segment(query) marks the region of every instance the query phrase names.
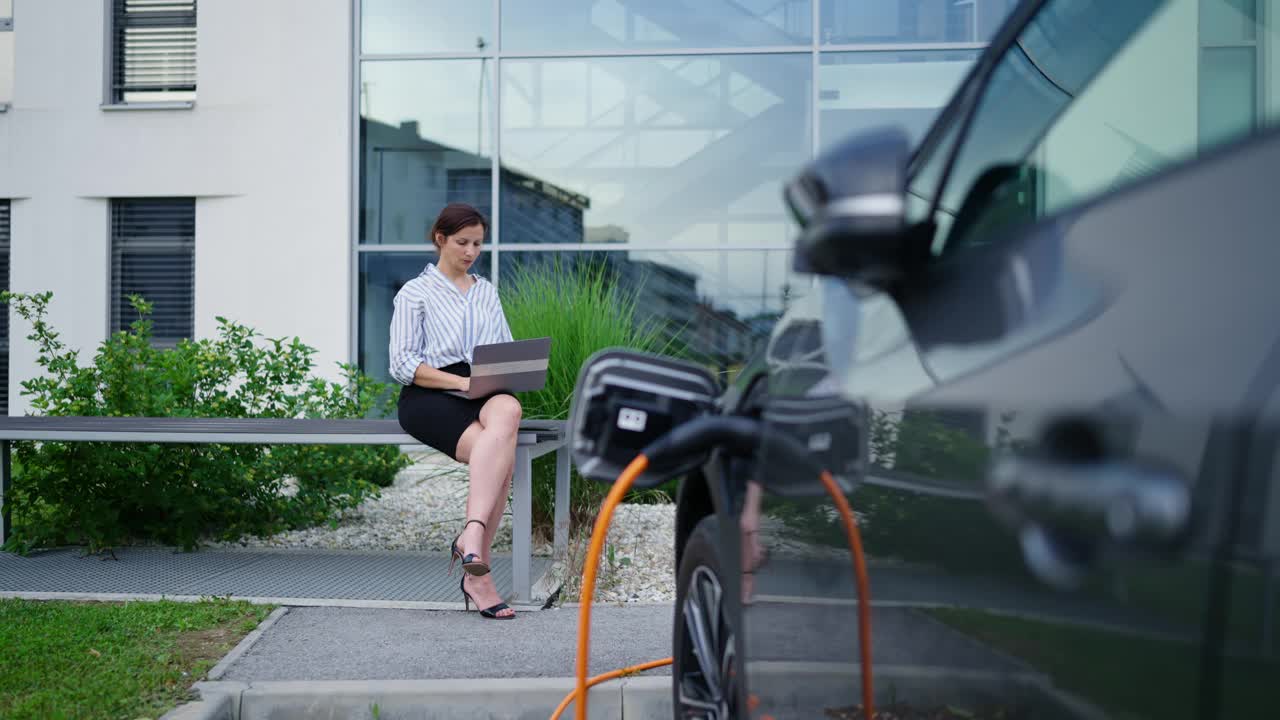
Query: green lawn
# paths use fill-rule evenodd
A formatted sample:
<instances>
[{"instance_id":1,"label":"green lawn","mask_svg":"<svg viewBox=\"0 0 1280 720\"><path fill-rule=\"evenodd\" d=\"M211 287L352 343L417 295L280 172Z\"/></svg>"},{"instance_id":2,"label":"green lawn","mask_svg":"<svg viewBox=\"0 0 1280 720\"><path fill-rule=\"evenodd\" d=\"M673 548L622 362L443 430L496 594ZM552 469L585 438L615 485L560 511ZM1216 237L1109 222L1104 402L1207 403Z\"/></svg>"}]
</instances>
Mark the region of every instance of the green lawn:
<instances>
[{"instance_id":1,"label":"green lawn","mask_svg":"<svg viewBox=\"0 0 1280 720\"><path fill-rule=\"evenodd\" d=\"M1196 699L1199 687L1199 649L1192 644L1163 641L1089 628L999 616L975 610L943 609L929 611L934 617L992 647L1019 658L1051 677L1056 687L1071 692L1103 708L1117 718L1156 718L1163 720L1197 717ZM1280 716L1280 693L1276 684L1280 676L1280 662L1242 659L1226 660L1223 686L1224 704L1220 717L1257 718Z\"/></svg>"},{"instance_id":2,"label":"green lawn","mask_svg":"<svg viewBox=\"0 0 1280 720\"><path fill-rule=\"evenodd\" d=\"M42 601L0 599L0 717L9 719L116 718L127 720L158 717L190 697L189 687L272 611L270 607L218 600L194 603L164 601L117 603Z\"/></svg>"},{"instance_id":3,"label":"green lawn","mask_svg":"<svg viewBox=\"0 0 1280 720\"><path fill-rule=\"evenodd\" d=\"M1124 592L1121 598L1107 584L1112 578L1095 582L1087 591L1133 608L1148 612L1161 619L1188 629L1201 628L1208 598L1208 590L1213 580L1211 567L1204 561L1189 561L1178 565L1125 568L1119 575ZM1233 647L1257 652L1263 645L1263 612L1266 595L1264 577L1254 566L1231 567L1231 607L1227 616L1229 639ZM1280 594L1275 594L1272 612L1274 621L1280 622ZM1280 634L1273 629L1272 646L1280 648Z\"/></svg>"}]
</instances>

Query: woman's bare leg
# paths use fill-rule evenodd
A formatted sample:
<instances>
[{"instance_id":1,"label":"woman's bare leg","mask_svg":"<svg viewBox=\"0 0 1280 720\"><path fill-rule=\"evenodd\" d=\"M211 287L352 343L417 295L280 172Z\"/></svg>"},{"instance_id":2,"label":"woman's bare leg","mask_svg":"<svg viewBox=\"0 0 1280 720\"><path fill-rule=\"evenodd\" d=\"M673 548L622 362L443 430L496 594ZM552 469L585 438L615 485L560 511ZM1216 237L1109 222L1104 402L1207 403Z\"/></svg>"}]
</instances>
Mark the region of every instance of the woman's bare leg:
<instances>
[{"instance_id":1,"label":"woman's bare leg","mask_svg":"<svg viewBox=\"0 0 1280 720\"><path fill-rule=\"evenodd\" d=\"M489 562L491 544L501 519L509 491L521 411L520 403L512 396L500 395L492 398L482 407L479 419L466 430L459 440L456 454L459 459L469 465L470 479L466 518L485 522L484 528L477 523L466 524L458 543L463 554L477 553L484 562ZM501 602L490 575L479 577L467 576L464 581L466 589L483 608Z\"/></svg>"},{"instance_id":2,"label":"woman's bare leg","mask_svg":"<svg viewBox=\"0 0 1280 720\"><path fill-rule=\"evenodd\" d=\"M487 527L484 539L484 545L481 559L487 564L491 563L491 547L499 528L510 493L512 482L513 472L509 469L503 487L499 494L499 501L495 503L493 511L489 518L485 520Z\"/></svg>"}]
</instances>

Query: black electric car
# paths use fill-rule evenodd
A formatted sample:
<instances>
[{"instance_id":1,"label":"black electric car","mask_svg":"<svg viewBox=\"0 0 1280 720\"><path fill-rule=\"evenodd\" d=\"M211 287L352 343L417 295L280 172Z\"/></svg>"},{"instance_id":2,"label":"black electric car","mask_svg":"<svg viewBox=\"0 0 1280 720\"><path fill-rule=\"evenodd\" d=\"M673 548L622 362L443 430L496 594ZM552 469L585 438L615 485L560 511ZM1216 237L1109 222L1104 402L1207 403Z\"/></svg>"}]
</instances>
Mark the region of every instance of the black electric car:
<instances>
[{"instance_id":1,"label":"black electric car","mask_svg":"<svg viewBox=\"0 0 1280 720\"><path fill-rule=\"evenodd\" d=\"M1280 718L1280 184L1279 2L1256 0L1025 0L1016 7L918 146L893 128L851 138L814 161L787 185L786 199L800 227L795 262L814 275L814 288L779 321L764 352L722 389L690 365L614 352L586 367L574 412L574 452L583 473L608 480L647 442L696 416L743 420L655 461L642 483L680 474L676 546L678 594L673 627L673 700L677 717L863 717L860 641L869 642L876 709L900 718ZM843 496L858 522L870 591L859 598L848 532L831 488ZM859 604L870 606L870 632L859 633Z\"/></svg>"}]
</instances>

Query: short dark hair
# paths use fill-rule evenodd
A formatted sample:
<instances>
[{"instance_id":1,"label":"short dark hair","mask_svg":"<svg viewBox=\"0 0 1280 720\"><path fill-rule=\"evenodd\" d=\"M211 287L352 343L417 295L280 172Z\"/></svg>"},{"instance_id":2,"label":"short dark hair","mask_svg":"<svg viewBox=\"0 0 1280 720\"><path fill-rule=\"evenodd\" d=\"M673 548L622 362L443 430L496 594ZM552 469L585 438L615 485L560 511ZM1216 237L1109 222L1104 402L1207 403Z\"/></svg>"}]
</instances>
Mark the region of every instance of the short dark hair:
<instances>
[{"instance_id":1,"label":"short dark hair","mask_svg":"<svg viewBox=\"0 0 1280 720\"><path fill-rule=\"evenodd\" d=\"M451 236L468 227L479 225L487 232L489 226L486 217L472 206L464 203L450 203L443 208L432 225L429 235L430 242L435 246L437 233L447 237Z\"/></svg>"}]
</instances>

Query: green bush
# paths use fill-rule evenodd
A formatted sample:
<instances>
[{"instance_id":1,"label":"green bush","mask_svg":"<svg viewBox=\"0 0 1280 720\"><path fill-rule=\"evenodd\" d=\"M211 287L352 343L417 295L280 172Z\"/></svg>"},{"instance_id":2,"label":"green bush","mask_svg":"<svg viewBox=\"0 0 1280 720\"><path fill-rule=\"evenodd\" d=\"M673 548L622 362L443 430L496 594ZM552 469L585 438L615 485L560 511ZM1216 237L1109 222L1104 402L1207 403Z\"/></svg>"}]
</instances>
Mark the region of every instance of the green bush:
<instances>
[{"instance_id":1,"label":"green bush","mask_svg":"<svg viewBox=\"0 0 1280 720\"><path fill-rule=\"evenodd\" d=\"M394 446L261 446L255 445L20 442L14 446L15 471L11 504L15 527L8 548L23 551L40 545L87 544L92 553L131 540L152 540L193 549L203 537L234 538L331 521L339 510L355 506L387 484L408 462ZM385 385L371 380L351 365L341 365L344 382L328 382L310 376L315 350L298 340L265 339L248 327L220 318L216 339L180 340L173 348L155 348L151 337L150 304L136 296L129 298L140 317L125 331L114 333L100 345L91 365L81 367L76 350L68 350L45 318L52 293L32 294L2 293L0 302L10 303L30 325L44 375L21 383L36 413L58 416L358 418L392 411ZM291 495L283 492L286 476L296 479L297 491Z\"/></svg>"},{"instance_id":2,"label":"green bush","mask_svg":"<svg viewBox=\"0 0 1280 720\"><path fill-rule=\"evenodd\" d=\"M592 354L607 347L624 347L656 353L667 351L668 343L663 340L665 328L657 322L642 320L637 307L639 287L623 285L608 263L597 260L575 263L554 257L545 262L517 266L510 274L504 274L501 293L504 311L515 338L550 336L553 340L546 384L541 391L521 394L525 418L566 419L579 370ZM533 463L533 504L535 525L545 530L553 525L554 456L544 456ZM571 508L575 525L595 512L607 491L607 486L585 480L574 471L571 478ZM631 500L667 500L665 493L637 493Z\"/></svg>"}]
</instances>

